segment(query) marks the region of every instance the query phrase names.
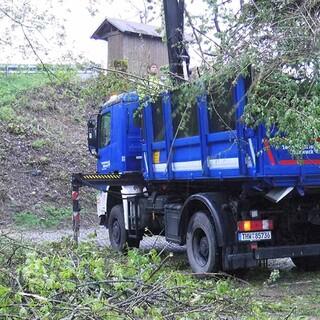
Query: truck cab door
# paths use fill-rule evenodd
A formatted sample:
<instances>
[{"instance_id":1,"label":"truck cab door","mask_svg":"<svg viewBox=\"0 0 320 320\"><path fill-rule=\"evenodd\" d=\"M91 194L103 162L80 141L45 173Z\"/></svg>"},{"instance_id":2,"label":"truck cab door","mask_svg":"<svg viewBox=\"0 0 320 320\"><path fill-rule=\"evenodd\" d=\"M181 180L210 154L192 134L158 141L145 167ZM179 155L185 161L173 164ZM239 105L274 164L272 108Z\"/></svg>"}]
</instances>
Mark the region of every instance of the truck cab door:
<instances>
[{"instance_id":1,"label":"truck cab door","mask_svg":"<svg viewBox=\"0 0 320 320\"><path fill-rule=\"evenodd\" d=\"M92 115L88 121L87 124L87 140L89 152L93 155L97 157L98 144L97 131L97 115Z\"/></svg>"},{"instance_id":2,"label":"truck cab door","mask_svg":"<svg viewBox=\"0 0 320 320\"><path fill-rule=\"evenodd\" d=\"M98 124L98 153L97 172L102 173L106 173L110 171L111 166L111 162L113 150L111 142L112 134L111 128L112 122L112 109L108 109L102 113L99 117Z\"/></svg>"}]
</instances>

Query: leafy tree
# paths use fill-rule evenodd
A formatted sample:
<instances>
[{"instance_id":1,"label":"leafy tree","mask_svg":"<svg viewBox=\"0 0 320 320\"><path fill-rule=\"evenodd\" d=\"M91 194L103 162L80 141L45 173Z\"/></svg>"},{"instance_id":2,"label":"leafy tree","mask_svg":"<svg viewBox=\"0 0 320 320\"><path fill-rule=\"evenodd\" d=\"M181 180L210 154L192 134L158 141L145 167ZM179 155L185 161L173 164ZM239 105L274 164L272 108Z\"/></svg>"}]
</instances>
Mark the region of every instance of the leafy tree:
<instances>
[{"instance_id":1,"label":"leafy tree","mask_svg":"<svg viewBox=\"0 0 320 320\"><path fill-rule=\"evenodd\" d=\"M33 0L29 1L19 1L3 0L0 4L0 25L2 29L0 37L0 44L2 59L16 56L18 52L22 57L35 56L40 63L48 63L50 58L50 49L63 47L66 33L64 23L65 19L57 16L53 13L53 7L58 8L62 5L63 0L54 1L48 0L44 6Z\"/></svg>"},{"instance_id":2,"label":"leafy tree","mask_svg":"<svg viewBox=\"0 0 320 320\"><path fill-rule=\"evenodd\" d=\"M196 1L186 1L186 33L194 35L189 45L190 52L199 59L201 66L196 73L201 76L193 76L191 81L183 85L180 91L185 98L189 100L204 90L209 93L214 88L223 100L226 82L231 79L235 81L241 76L252 76L252 82L247 94L248 102L243 120L250 126L256 126L263 122L266 126L270 142L277 146L287 145L292 153L298 156L305 147L311 144L319 151L320 125L319 121L320 107L319 97L320 17L320 0L250 0L246 1L218 0L202 0L206 7L199 16L192 14ZM49 1L45 9L36 9L32 2L16 2L5 0L0 4L0 23L6 21L5 30L0 37L1 46L14 45L18 40L14 39L11 30L19 29L23 41L18 43L18 47L30 55L30 50L44 63L46 50L41 52L41 35L50 23L56 23L59 36L55 37L60 46L66 33L63 27L63 19L59 20L49 11L54 2ZM142 22L152 22L158 17L161 7L161 0L143 0L139 2L128 0L128 6L137 12ZM96 8L109 4L113 0L90 0L87 7L94 16ZM112 79L112 83L118 88L123 86ZM59 0L57 4L62 4L64 0ZM112 85L108 90L112 91ZM122 75L119 79L124 80Z\"/></svg>"},{"instance_id":3,"label":"leafy tree","mask_svg":"<svg viewBox=\"0 0 320 320\"><path fill-rule=\"evenodd\" d=\"M252 76L252 82L247 94L248 103L243 120L249 125L256 126L262 123L266 125L270 141L276 146L286 145L294 155L299 156L304 148L311 144L319 151L320 123L320 86L319 82L320 48L320 2L316 0L251 0L244 4L236 11L228 5L230 1L205 0L209 9L203 17L193 17L188 13L188 20L196 41L202 61L202 74L199 83L205 83L207 91L211 90L213 86L218 87L222 92L226 82L230 79L235 80L241 76Z\"/></svg>"}]
</instances>

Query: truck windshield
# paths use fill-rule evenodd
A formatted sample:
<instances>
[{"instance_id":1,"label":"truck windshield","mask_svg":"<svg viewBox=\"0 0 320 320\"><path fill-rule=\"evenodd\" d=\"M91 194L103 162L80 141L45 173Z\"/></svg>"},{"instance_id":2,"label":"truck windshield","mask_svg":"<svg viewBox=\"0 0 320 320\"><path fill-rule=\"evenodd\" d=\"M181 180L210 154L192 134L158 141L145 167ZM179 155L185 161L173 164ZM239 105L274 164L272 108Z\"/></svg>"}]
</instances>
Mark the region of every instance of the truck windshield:
<instances>
[{"instance_id":1,"label":"truck windshield","mask_svg":"<svg viewBox=\"0 0 320 320\"><path fill-rule=\"evenodd\" d=\"M103 147L109 144L110 140L110 132L111 116L110 112L106 112L108 113L103 114L101 118L100 127L99 148Z\"/></svg>"}]
</instances>

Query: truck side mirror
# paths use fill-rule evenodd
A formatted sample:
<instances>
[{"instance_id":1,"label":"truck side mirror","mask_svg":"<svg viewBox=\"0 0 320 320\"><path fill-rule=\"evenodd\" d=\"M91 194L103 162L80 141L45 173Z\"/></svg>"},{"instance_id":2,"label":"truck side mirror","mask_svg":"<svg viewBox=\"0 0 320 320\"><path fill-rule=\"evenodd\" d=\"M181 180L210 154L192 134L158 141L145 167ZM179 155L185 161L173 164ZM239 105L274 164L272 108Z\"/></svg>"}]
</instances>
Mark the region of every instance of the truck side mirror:
<instances>
[{"instance_id":1,"label":"truck side mirror","mask_svg":"<svg viewBox=\"0 0 320 320\"><path fill-rule=\"evenodd\" d=\"M98 144L97 129L97 116L91 116L87 123L88 132L87 133L88 148L91 154L97 157Z\"/></svg>"}]
</instances>

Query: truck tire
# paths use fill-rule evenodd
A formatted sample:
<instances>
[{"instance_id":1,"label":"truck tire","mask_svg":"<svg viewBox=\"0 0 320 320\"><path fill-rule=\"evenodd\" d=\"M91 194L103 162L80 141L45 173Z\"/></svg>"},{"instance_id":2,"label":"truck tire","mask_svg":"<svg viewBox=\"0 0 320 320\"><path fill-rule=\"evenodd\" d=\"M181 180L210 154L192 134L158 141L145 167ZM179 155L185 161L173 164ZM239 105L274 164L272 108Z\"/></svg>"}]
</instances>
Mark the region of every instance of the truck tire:
<instances>
[{"instance_id":1,"label":"truck tire","mask_svg":"<svg viewBox=\"0 0 320 320\"><path fill-rule=\"evenodd\" d=\"M124 251L127 247L131 248L132 247L138 248L141 240L135 239L128 239L127 231L125 228L124 218L123 205L115 205L111 210L108 221L108 226L109 236L111 247L115 250L120 252Z\"/></svg>"},{"instance_id":2,"label":"truck tire","mask_svg":"<svg viewBox=\"0 0 320 320\"><path fill-rule=\"evenodd\" d=\"M300 257L292 258L293 263L294 263L297 268L298 269L304 271L315 271L320 270L320 257L318 256L308 256L304 257Z\"/></svg>"},{"instance_id":3,"label":"truck tire","mask_svg":"<svg viewBox=\"0 0 320 320\"><path fill-rule=\"evenodd\" d=\"M215 272L219 270L220 266L220 257L216 239L215 230L214 226L211 220L208 215L204 212L199 211L194 214L191 218L188 225L186 241L188 261L194 273L206 273Z\"/></svg>"}]
</instances>

